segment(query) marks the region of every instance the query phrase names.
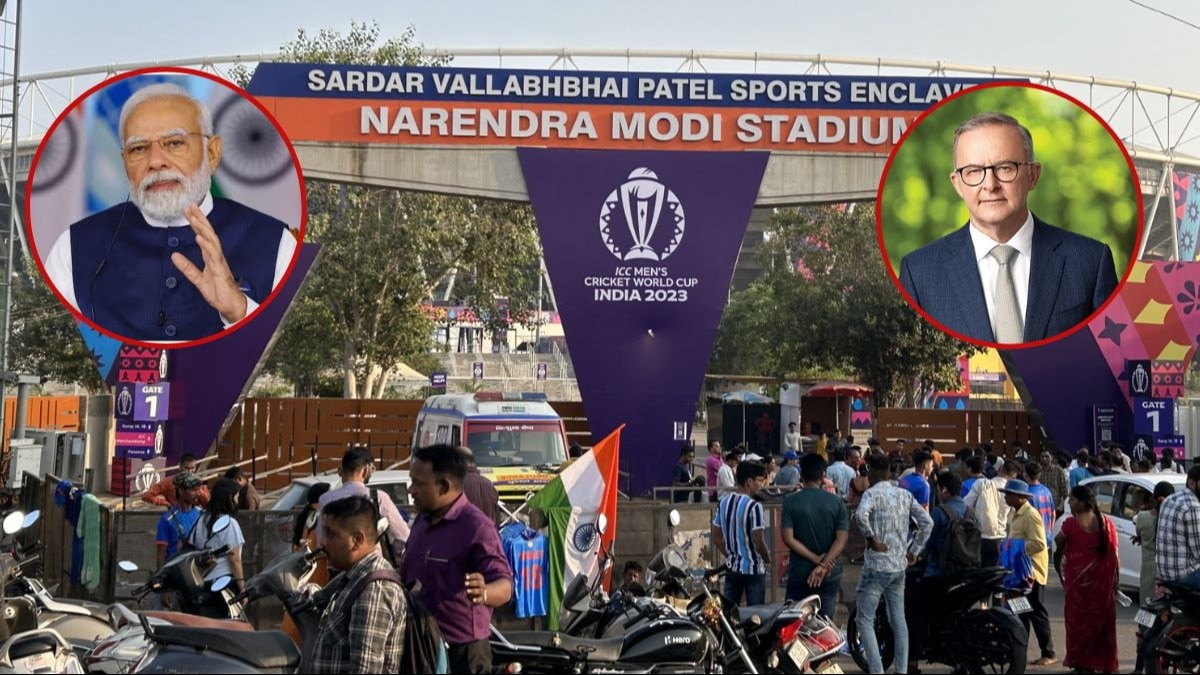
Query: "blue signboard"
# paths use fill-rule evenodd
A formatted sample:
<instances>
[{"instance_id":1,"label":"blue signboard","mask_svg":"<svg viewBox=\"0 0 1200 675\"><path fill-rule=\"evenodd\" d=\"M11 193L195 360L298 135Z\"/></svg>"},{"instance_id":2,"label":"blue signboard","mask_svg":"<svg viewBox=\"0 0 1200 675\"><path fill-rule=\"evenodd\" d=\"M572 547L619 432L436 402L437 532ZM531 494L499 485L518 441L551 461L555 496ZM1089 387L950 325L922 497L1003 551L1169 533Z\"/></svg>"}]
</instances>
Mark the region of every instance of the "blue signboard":
<instances>
[{"instance_id":1,"label":"blue signboard","mask_svg":"<svg viewBox=\"0 0 1200 675\"><path fill-rule=\"evenodd\" d=\"M437 371L430 374L430 386L436 388L445 388L447 385L447 373L444 371Z\"/></svg>"},{"instance_id":2,"label":"blue signboard","mask_svg":"<svg viewBox=\"0 0 1200 675\"><path fill-rule=\"evenodd\" d=\"M1173 434L1175 429L1174 420L1174 399L1136 398L1133 401L1133 434L1165 435Z\"/></svg>"}]
</instances>

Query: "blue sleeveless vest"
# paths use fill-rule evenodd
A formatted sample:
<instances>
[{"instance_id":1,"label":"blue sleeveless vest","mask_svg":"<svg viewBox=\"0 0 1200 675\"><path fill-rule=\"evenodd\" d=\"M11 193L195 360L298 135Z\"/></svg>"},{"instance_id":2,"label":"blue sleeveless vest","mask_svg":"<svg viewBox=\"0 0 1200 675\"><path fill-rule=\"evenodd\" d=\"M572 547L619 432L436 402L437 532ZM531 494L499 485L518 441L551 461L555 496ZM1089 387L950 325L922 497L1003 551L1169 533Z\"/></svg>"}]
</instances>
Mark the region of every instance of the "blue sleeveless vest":
<instances>
[{"instance_id":1,"label":"blue sleeveless vest","mask_svg":"<svg viewBox=\"0 0 1200 675\"><path fill-rule=\"evenodd\" d=\"M140 340L194 340L217 333L224 328L218 312L207 303L197 289L171 262L171 253L179 252L203 270L205 263L190 226L163 228L149 225L135 205L127 201L77 222L70 227L74 290L79 311L100 326L125 337ZM209 216L232 274L247 296L261 304L272 290L279 242L286 224L234 201L215 199Z\"/></svg>"}]
</instances>

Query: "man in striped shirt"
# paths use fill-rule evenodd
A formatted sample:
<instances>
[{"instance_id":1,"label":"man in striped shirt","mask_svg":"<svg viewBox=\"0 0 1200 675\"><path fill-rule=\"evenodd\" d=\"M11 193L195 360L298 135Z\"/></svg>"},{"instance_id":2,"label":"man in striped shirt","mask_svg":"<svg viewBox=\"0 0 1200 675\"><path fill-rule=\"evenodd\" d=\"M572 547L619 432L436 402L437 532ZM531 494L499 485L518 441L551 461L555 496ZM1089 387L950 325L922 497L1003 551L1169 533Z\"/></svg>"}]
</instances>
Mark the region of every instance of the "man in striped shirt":
<instances>
[{"instance_id":1,"label":"man in striped shirt","mask_svg":"<svg viewBox=\"0 0 1200 675\"><path fill-rule=\"evenodd\" d=\"M773 563L770 549L765 540L765 520L761 504L754 498L766 483L766 468L758 462L745 461L738 464L736 475L736 491L724 495L718 504L711 526L711 534L714 547L724 552L728 572L725 576L724 595L736 604L740 604L744 594L749 605L765 604L765 575L769 565Z\"/></svg>"}]
</instances>

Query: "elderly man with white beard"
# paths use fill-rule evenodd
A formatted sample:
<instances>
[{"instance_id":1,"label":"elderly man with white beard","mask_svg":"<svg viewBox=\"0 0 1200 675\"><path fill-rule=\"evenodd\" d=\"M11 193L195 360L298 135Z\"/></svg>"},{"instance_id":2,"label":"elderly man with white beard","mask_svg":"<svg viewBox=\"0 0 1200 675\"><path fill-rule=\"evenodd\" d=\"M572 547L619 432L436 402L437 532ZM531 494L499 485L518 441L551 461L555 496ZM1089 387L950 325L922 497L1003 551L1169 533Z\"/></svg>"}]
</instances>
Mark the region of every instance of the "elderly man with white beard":
<instances>
[{"instance_id":1,"label":"elderly man with white beard","mask_svg":"<svg viewBox=\"0 0 1200 675\"><path fill-rule=\"evenodd\" d=\"M214 198L210 192L211 178L221 159L222 139L214 133L210 110L174 84L153 84L133 93L121 110L119 127L123 161L130 187L129 200L77 222L58 238L43 262L51 282L66 301L99 326L126 338L147 341L188 341L203 338L232 326L253 312L285 275L298 243L285 223L231 200Z\"/></svg>"}]
</instances>

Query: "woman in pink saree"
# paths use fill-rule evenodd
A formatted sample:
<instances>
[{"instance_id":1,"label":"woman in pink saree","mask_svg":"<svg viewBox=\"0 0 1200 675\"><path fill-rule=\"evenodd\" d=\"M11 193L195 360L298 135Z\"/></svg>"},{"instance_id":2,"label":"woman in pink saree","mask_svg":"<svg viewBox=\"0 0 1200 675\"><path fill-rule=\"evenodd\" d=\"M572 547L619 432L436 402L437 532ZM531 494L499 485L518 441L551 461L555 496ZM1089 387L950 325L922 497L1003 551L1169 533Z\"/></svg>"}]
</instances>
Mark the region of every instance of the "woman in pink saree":
<instances>
[{"instance_id":1,"label":"woman in pink saree","mask_svg":"<svg viewBox=\"0 0 1200 675\"><path fill-rule=\"evenodd\" d=\"M1118 668L1115 594L1119 577L1119 565L1116 530L1111 520L1102 514L1089 487L1078 486L1070 491L1069 504L1073 516L1065 520L1061 531L1055 538L1054 560L1065 590L1066 656L1062 664L1076 672L1116 672Z\"/></svg>"}]
</instances>

